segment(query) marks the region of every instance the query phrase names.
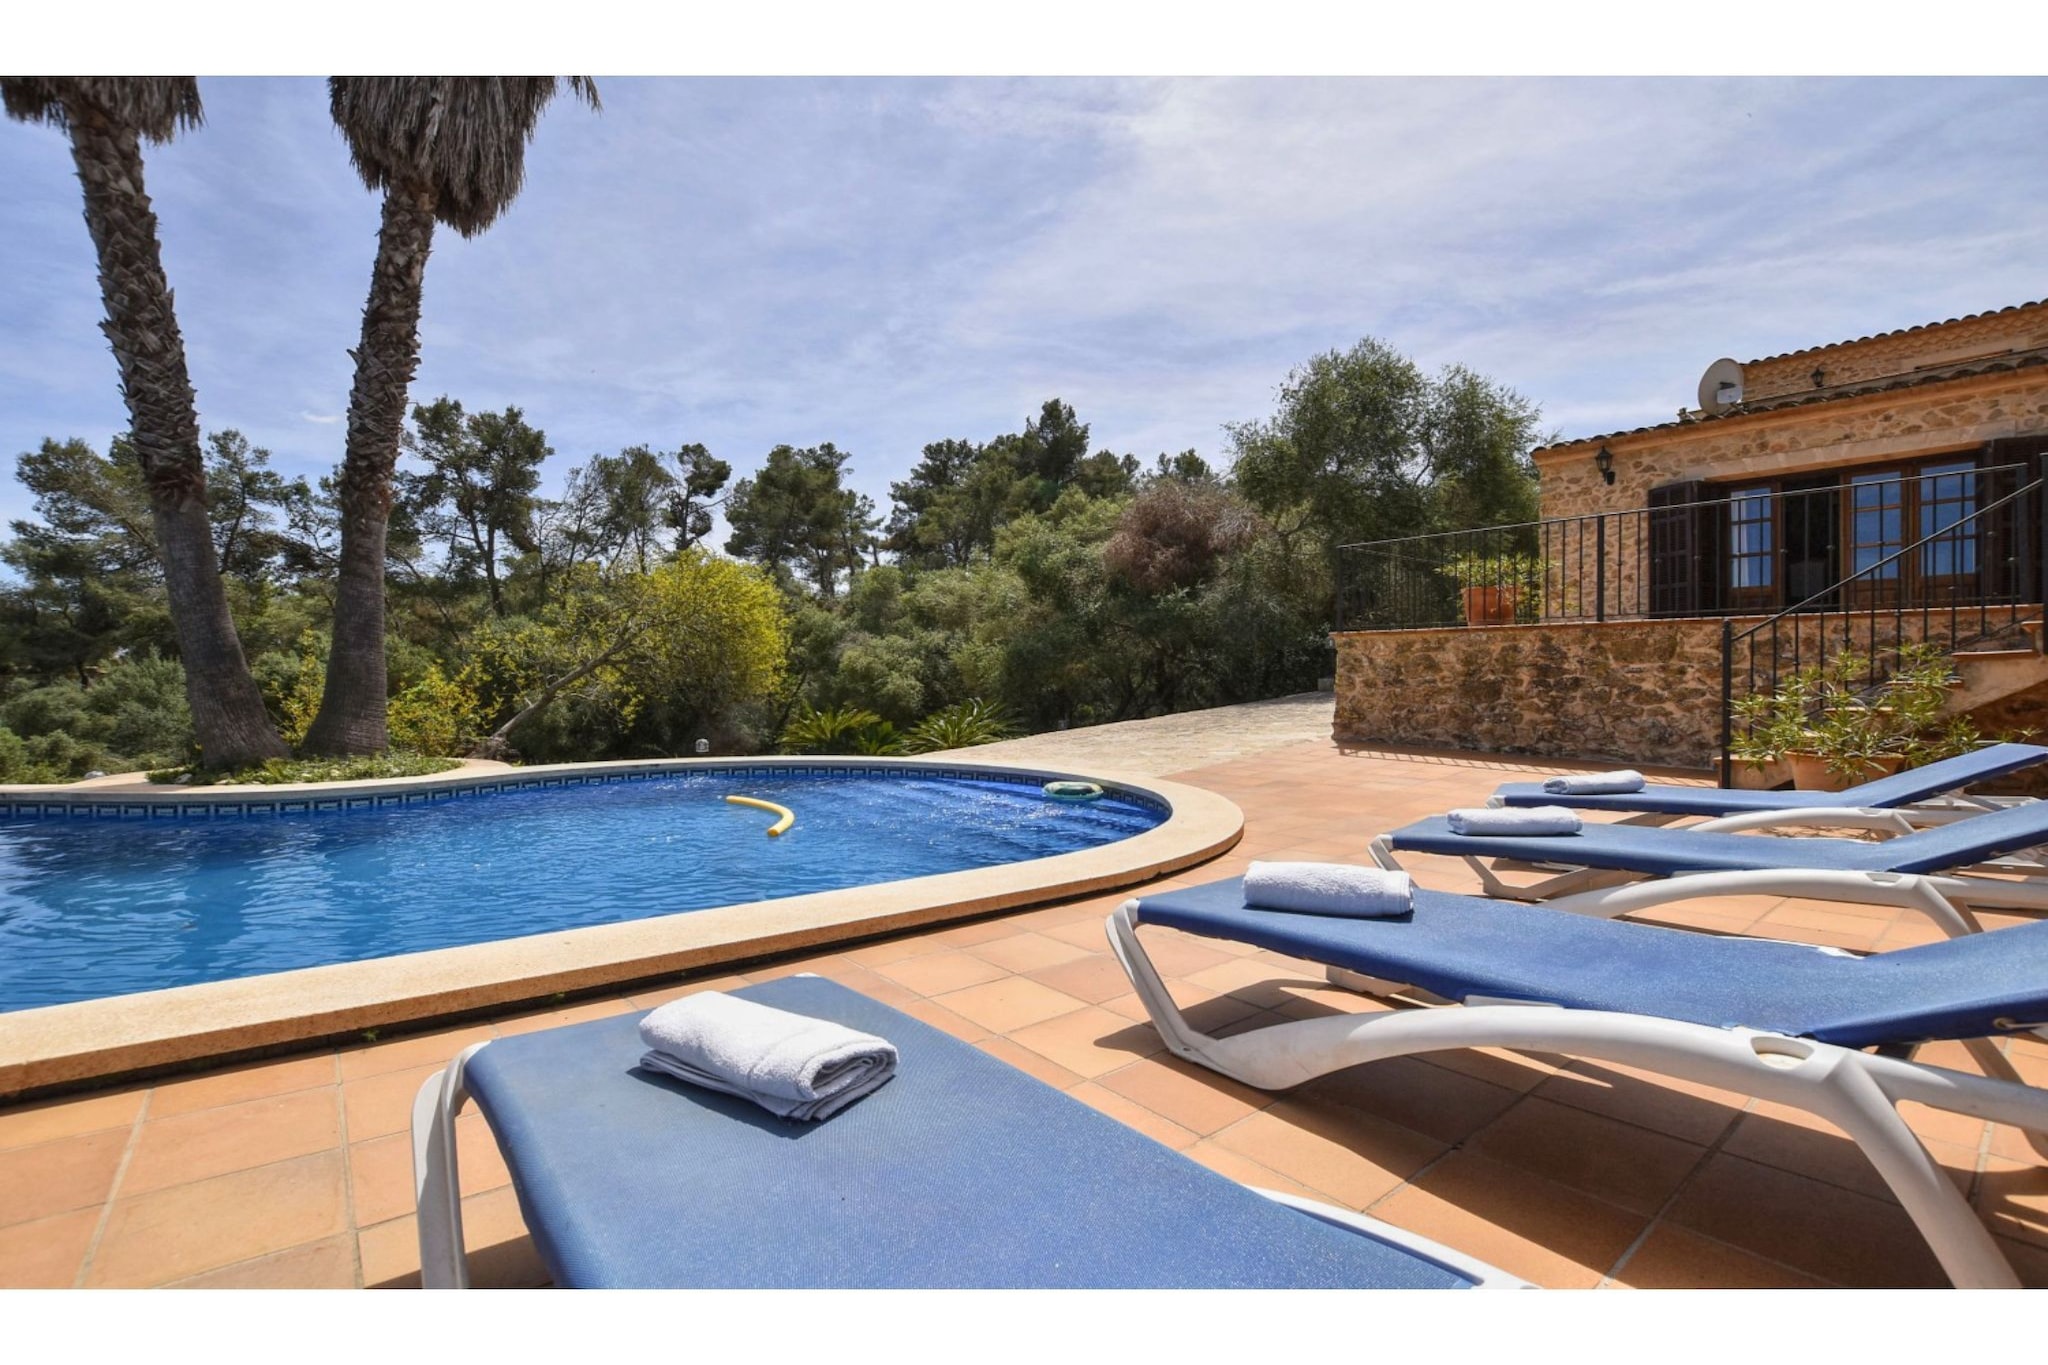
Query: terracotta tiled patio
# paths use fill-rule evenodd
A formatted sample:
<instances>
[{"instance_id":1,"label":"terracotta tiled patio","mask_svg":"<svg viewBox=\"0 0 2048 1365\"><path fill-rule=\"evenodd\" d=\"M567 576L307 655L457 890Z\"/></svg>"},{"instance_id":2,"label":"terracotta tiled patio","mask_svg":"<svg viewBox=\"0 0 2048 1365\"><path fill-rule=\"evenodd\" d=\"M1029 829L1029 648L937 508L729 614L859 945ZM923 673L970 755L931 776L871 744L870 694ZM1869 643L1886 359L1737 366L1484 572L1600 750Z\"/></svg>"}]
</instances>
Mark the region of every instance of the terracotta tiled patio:
<instances>
[{"instance_id":1,"label":"terracotta tiled patio","mask_svg":"<svg viewBox=\"0 0 2048 1365\"><path fill-rule=\"evenodd\" d=\"M655 1005L684 992L802 971L817 971L918 1015L1231 1177L1371 1211L1548 1286L1882 1286L1944 1283L1922 1241L1850 1143L1812 1121L1733 1096L1558 1057L1467 1052L1352 1069L1281 1095L1257 1093L1167 1059L1103 939L1113 895L868 943L713 978L674 980L594 1000L0 1111L0 1286L384 1286L417 1283L406 1122L417 1085L461 1046L497 1035ZM1245 810L1247 837L1233 854L1174 880L1191 883L1238 872L1254 856L1361 860L1372 833L1479 797L1513 774L1556 769L1466 755L1347 752L1313 740L1173 775L1228 796ZM1387 1007L1329 987L1311 964L1238 946L1148 931L1157 962L1198 1023L1227 1032L1309 1014ZM2048 1177L2013 1130L1925 1112L1913 1117L2031 1285L2048 1285ZM1864 949L1893 948L1933 936L1904 913L1756 898L1673 912L1671 922ZM468 1231L479 1282L519 1286L545 1282L487 1130L473 1112L461 1122ZM1417 859L1420 880L1442 889L1475 889L1461 864ZM2048 1082L2048 1046L2020 1041L2012 1054L2028 1078ZM1960 1047L1923 1054L1967 1070Z\"/></svg>"}]
</instances>

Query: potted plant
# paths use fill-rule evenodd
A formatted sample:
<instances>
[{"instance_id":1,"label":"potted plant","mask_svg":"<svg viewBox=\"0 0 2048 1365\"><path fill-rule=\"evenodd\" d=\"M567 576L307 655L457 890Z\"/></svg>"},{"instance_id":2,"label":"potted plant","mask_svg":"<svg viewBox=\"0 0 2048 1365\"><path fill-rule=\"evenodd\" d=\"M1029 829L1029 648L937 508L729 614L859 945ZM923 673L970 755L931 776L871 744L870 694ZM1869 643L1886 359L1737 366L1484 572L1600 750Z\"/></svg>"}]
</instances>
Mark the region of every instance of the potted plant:
<instances>
[{"instance_id":1,"label":"potted plant","mask_svg":"<svg viewBox=\"0 0 2048 1365\"><path fill-rule=\"evenodd\" d=\"M1912 641L1890 649L1890 668L1883 679L1872 684L1873 658L1847 651L1823 665L1804 667L1785 679L1774 692L1743 698L1733 709L1739 731L1730 747L1734 757L1755 766L1783 761L1795 788L1834 791L1974 749L1986 741L1969 717L1943 717L1953 676L1951 662L1941 647Z\"/></svg>"},{"instance_id":2,"label":"potted plant","mask_svg":"<svg viewBox=\"0 0 2048 1365\"><path fill-rule=\"evenodd\" d=\"M1519 608L1526 599L1532 606L1540 597L1545 567L1542 561L1528 554L1472 554L1457 555L1443 565L1441 572L1461 588L1467 625L1511 625L1524 617ZM1533 611L1526 619L1534 620Z\"/></svg>"}]
</instances>

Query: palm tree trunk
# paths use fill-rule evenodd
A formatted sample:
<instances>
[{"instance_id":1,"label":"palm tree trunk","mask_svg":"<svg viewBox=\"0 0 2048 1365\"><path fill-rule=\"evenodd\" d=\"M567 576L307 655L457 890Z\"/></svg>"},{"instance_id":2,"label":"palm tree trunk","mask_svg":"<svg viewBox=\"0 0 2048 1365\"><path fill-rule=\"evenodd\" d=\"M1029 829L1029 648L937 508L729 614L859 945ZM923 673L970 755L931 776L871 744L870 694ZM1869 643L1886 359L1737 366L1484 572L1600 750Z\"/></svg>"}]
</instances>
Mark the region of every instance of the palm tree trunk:
<instances>
[{"instance_id":1,"label":"palm tree trunk","mask_svg":"<svg viewBox=\"0 0 2048 1365\"><path fill-rule=\"evenodd\" d=\"M409 387L418 363L422 281L435 227L430 195L393 186L385 195L377 255L365 311L347 422L346 452L340 478L341 542L332 644L321 706L301 746L307 753L372 755L390 747L386 718L388 681L385 647L386 541L393 480Z\"/></svg>"},{"instance_id":2,"label":"palm tree trunk","mask_svg":"<svg viewBox=\"0 0 2048 1365\"><path fill-rule=\"evenodd\" d=\"M207 768L230 769L288 754L265 710L233 624L212 538L195 402L172 296L161 262L156 219L145 189L138 135L131 129L119 129L78 100L67 111L73 157L84 192L85 216L97 253L106 318L101 327L115 353L132 436L148 489L153 528L201 760Z\"/></svg>"}]
</instances>

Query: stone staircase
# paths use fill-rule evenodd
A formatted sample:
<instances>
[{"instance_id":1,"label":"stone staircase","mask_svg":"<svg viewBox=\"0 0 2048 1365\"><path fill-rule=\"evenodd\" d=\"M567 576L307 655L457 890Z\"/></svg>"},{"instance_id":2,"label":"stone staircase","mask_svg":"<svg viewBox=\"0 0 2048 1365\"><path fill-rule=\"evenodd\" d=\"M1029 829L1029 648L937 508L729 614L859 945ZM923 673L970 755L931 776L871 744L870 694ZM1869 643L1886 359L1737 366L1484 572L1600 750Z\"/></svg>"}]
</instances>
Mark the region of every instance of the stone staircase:
<instances>
[{"instance_id":1,"label":"stone staircase","mask_svg":"<svg viewBox=\"0 0 2048 1365\"><path fill-rule=\"evenodd\" d=\"M2038 619L2022 623L2030 642L2023 646L1966 649L1951 654L1957 675L1946 711L1952 715L1972 714L2023 692L2048 684L2048 658L2041 646L2042 621Z\"/></svg>"}]
</instances>

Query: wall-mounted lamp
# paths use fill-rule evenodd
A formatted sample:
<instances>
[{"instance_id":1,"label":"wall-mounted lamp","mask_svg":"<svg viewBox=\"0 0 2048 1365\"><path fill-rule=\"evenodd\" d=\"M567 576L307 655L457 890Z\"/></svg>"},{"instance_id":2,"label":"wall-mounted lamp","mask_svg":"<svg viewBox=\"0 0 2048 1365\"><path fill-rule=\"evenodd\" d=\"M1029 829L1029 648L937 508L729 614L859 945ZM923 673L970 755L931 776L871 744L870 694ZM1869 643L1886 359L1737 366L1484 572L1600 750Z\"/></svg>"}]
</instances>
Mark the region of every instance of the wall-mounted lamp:
<instances>
[{"instance_id":1,"label":"wall-mounted lamp","mask_svg":"<svg viewBox=\"0 0 2048 1365\"><path fill-rule=\"evenodd\" d=\"M1596 466L1606 484L1611 485L1615 483L1616 477L1613 467L1614 463L1614 457L1607 445L1603 444L1597 453L1595 459Z\"/></svg>"},{"instance_id":2,"label":"wall-mounted lamp","mask_svg":"<svg viewBox=\"0 0 2048 1365\"><path fill-rule=\"evenodd\" d=\"M1825 387L1825 370L1821 367L1817 366L1810 376L1815 389Z\"/></svg>"}]
</instances>

